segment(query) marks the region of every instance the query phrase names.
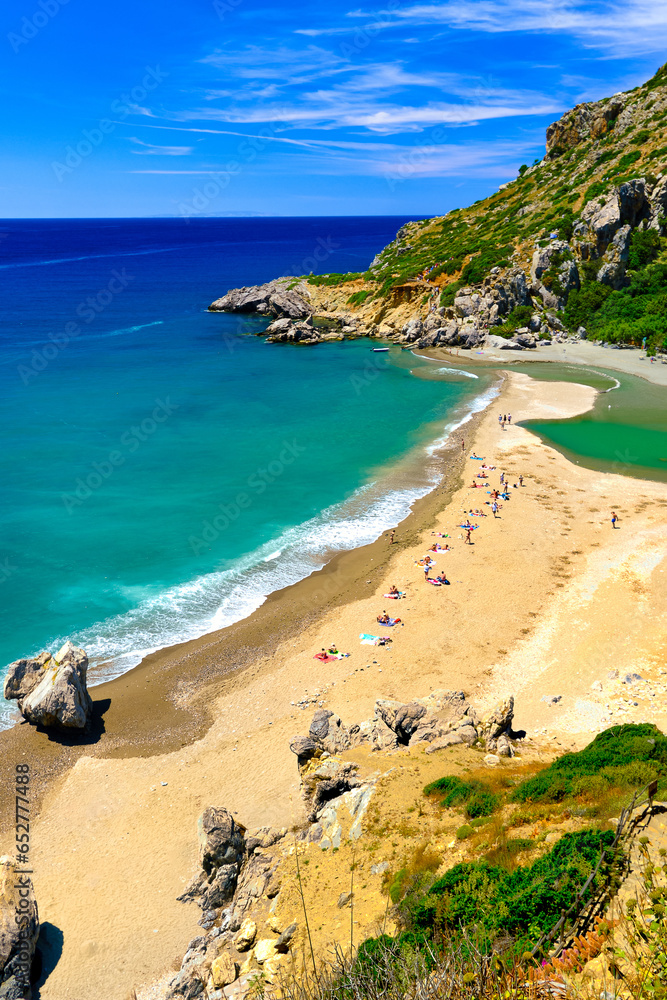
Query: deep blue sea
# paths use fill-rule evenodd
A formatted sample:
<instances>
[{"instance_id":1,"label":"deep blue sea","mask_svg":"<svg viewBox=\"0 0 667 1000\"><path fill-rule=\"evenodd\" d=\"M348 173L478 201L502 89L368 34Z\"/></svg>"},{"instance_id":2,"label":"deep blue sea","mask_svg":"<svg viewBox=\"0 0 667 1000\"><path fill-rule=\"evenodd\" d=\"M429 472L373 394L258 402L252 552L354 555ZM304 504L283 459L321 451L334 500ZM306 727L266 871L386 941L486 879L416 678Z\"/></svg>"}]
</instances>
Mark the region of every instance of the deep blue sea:
<instances>
[{"instance_id":1,"label":"deep blue sea","mask_svg":"<svg viewBox=\"0 0 667 1000\"><path fill-rule=\"evenodd\" d=\"M0 665L71 638L90 653L93 682L128 669L151 650L216 629L248 615L272 592L320 568L333 553L371 541L400 520L434 482L436 448L490 389L493 376L466 377L392 348L390 354L373 354L367 340L302 348L268 344L258 335L266 320L207 313L208 303L232 287L257 283L283 274L362 270L407 219L377 218L15 221L0 223L0 424L2 431L0 582ZM1 701L4 724L16 714Z\"/></svg>"}]
</instances>

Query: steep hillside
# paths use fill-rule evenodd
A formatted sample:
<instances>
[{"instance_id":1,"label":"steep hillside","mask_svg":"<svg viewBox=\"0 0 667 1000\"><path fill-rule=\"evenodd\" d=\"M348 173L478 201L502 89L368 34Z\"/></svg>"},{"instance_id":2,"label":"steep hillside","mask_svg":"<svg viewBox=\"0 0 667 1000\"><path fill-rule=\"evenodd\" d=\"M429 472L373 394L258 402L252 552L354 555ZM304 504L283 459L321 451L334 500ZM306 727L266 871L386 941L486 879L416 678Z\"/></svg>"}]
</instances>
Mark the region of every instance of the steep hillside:
<instances>
[{"instance_id":1,"label":"steep hillside","mask_svg":"<svg viewBox=\"0 0 667 1000\"><path fill-rule=\"evenodd\" d=\"M545 158L520 168L519 176L488 198L443 216L406 224L364 273L284 279L255 291L253 305L233 292L211 305L213 310L258 311L278 318L269 331L274 340L312 343L331 337L374 335L426 346L438 343L472 347L494 334L530 348L536 339L578 335L610 342L641 344L645 337L650 350L667 349L667 242L662 235L667 223L667 64L640 88L596 102L578 105L547 129Z\"/></svg>"}]
</instances>

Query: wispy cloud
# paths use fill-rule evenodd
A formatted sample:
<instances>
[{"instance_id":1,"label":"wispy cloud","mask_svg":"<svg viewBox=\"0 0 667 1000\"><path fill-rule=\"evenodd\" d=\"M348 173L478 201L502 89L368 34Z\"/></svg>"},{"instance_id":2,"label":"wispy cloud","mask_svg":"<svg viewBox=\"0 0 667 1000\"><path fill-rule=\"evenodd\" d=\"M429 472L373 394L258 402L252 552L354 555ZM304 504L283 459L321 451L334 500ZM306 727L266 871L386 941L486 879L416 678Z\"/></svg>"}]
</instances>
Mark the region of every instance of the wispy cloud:
<instances>
[{"instance_id":1,"label":"wispy cloud","mask_svg":"<svg viewBox=\"0 0 667 1000\"><path fill-rule=\"evenodd\" d=\"M386 142L367 142L336 139L315 139L285 147L272 157L273 169L279 173L306 172L310 175L388 177L398 180L448 176L485 177L507 177L513 174L521 161L532 156L542 137L537 132L518 141L448 143L434 141L434 132L428 134L425 143L405 144ZM206 176L213 177L227 169L227 164L209 163L195 169L174 169L150 168L127 171L136 174Z\"/></svg>"},{"instance_id":2,"label":"wispy cloud","mask_svg":"<svg viewBox=\"0 0 667 1000\"><path fill-rule=\"evenodd\" d=\"M203 104L194 108L164 113L159 116L174 121L213 121L235 124L282 123L284 127L320 129L342 128L385 133L419 131L433 124L457 125L502 118L554 114L563 110L564 102L529 88L509 88L494 80L468 74L408 66L402 61L367 61L363 66L312 44L301 50L284 46L278 49L253 45L236 51L218 51L205 59L205 64L214 66L225 73L225 88L208 88L203 95Z\"/></svg>"},{"instance_id":3,"label":"wispy cloud","mask_svg":"<svg viewBox=\"0 0 667 1000\"><path fill-rule=\"evenodd\" d=\"M358 10L348 12L349 18L372 18L377 25L379 16L383 18L383 26L400 24L425 25L445 25L451 28L482 32L500 33L505 32L524 33L547 32L571 35L588 47L598 47L615 56L661 52L667 47L667 5L661 0L627 0L623 4L601 0L581 2L574 0L453 0L451 2L414 4L378 12Z\"/></svg>"},{"instance_id":4,"label":"wispy cloud","mask_svg":"<svg viewBox=\"0 0 667 1000\"><path fill-rule=\"evenodd\" d=\"M132 153L142 155L184 156L191 154L194 147L190 146L160 146L144 142L136 137L128 137L130 142L141 148L131 150Z\"/></svg>"}]
</instances>

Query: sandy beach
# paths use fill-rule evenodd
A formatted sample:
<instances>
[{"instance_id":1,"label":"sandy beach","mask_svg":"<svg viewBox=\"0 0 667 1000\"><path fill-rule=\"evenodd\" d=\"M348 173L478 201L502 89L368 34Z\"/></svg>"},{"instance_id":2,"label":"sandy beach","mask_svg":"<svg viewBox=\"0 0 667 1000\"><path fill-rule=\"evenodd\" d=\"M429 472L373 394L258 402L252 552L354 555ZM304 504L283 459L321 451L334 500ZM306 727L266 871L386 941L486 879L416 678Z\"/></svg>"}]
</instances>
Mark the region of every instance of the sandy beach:
<instances>
[{"instance_id":1,"label":"sandy beach","mask_svg":"<svg viewBox=\"0 0 667 1000\"><path fill-rule=\"evenodd\" d=\"M538 739L544 730L564 746L585 744L594 733L621 719L667 724L667 672L665 668L667 490L663 484L595 472L575 465L517 424L523 419L567 417L590 409L596 390L576 384L539 382L510 371L499 399L464 429L465 458L458 438L447 460L450 476L397 528L395 545L386 538L334 560L324 571L273 597L250 618L220 633L154 654L129 674L93 690L100 717L93 743L66 747L23 725L0 735L6 767L28 760L43 794L32 834L35 886L48 964L55 965L40 992L41 1000L126 1000L132 990L172 969L197 931L198 910L175 899L197 869L196 819L207 805L227 806L246 826L289 825L302 820L296 761L287 746L292 735L306 732L314 706L327 706L349 723L369 716L377 696L409 700L439 688L462 689L481 710L510 693L516 697L515 725ZM468 455L484 456L491 486L498 486L501 471L508 475L510 497L493 518L485 489L470 487L481 466ZM437 536L444 533L452 552L434 554L437 572L444 570L452 585L437 588L425 582L419 561ZM406 623L391 630L392 645L381 648L360 645L360 633L378 633L376 616L386 608ZM486 513L466 545L463 512L479 508ZM350 657L324 664L312 656L333 642ZM407 595L395 603L382 597L393 583ZM630 353L604 351L604 366ZM511 411L512 425L503 430L497 414ZM1 847L9 850L13 831L4 829ZM612 508L621 518L617 530L609 522ZM660 382L667 366L649 369ZM623 683L632 672L642 680Z\"/></svg>"}]
</instances>

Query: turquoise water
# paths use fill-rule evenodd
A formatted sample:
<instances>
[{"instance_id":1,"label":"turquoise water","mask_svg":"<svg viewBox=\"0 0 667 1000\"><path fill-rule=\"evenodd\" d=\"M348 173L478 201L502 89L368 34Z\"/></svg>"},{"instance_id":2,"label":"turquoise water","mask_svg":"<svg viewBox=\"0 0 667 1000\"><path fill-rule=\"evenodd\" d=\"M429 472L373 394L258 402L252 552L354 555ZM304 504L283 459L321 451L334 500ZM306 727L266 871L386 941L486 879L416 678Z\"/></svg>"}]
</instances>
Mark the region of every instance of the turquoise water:
<instances>
[{"instance_id":1,"label":"turquoise water","mask_svg":"<svg viewBox=\"0 0 667 1000\"><path fill-rule=\"evenodd\" d=\"M424 380L410 372L427 364L397 350L375 355L365 340L300 349L268 344L249 333L265 328L265 320L206 313L206 304L232 286L263 280L302 264L319 237L340 245L320 269L359 270L392 235L403 220L254 220L208 220L194 233L177 220L58 224L8 223L0 279L7 305L0 340L0 418L4 446L1 459L0 664L71 639L85 648L93 660L92 679L112 676L137 663L148 651L219 628L249 614L272 592L320 568L333 553L371 541L407 514L411 503L431 488L437 476L437 444L484 399L494 377L474 378L455 372ZM100 310L99 290L124 269L133 279ZM78 322L81 332L66 341L64 333L67 323Z\"/></svg>"},{"instance_id":2,"label":"turquoise water","mask_svg":"<svg viewBox=\"0 0 667 1000\"><path fill-rule=\"evenodd\" d=\"M554 445L576 463L595 469L667 482L667 390L638 377L602 369L596 374L608 380L606 388L595 381L596 373L572 374L572 380L594 385L600 392L591 411L571 419L550 421L528 421L523 424L537 434L546 442ZM533 375L533 365L523 367L528 375ZM535 372L536 376L542 378L542 374ZM551 377L558 377L555 370Z\"/></svg>"}]
</instances>

